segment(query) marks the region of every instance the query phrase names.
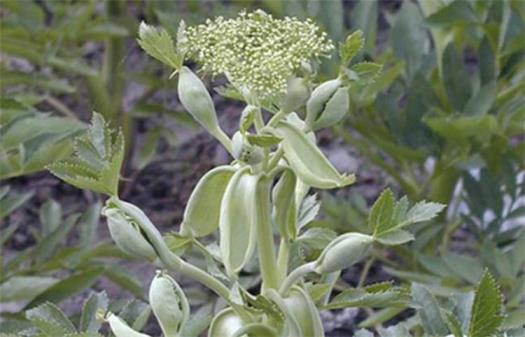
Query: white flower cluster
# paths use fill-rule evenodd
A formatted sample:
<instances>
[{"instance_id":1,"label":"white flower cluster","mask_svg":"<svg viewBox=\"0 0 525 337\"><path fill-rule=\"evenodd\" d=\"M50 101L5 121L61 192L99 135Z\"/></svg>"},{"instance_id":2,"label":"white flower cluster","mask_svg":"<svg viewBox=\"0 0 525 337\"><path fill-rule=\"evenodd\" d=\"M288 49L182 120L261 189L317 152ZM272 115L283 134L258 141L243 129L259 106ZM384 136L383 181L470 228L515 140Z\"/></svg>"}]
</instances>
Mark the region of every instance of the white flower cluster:
<instances>
[{"instance_id":1,"label":"white flower cluster","mask_svg":"<svg viewBox=\"0 0 525 337\"><path fill-rule=\"evenodd\" d=\"M214 20L207 20L205 24L187 28L186 35L187 39L186 46L189 56L203 66L203 70L214 74L225 74L234 86L245 89L261 99L270 99L278 96L286 91L287 81L302 64L320 56L325 55L334 48L333 44L312 20L301 21L295 18L276 19L261 10L249 13L243 12L237 18L229 19L218 17Z\"/></svg>"}]
</instances>

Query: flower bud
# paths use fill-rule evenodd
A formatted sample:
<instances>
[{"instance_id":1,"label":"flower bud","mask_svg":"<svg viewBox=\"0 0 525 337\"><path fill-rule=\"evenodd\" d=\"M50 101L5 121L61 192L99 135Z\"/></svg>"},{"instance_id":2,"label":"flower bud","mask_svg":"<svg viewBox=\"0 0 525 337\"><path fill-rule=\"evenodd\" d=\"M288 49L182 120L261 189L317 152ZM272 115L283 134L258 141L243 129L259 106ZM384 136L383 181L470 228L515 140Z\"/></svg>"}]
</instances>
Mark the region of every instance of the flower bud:
<instances>
[{"instance_id":1,"label":"flower bud","mask_svg":"<svg viewBox=\"0 0 525 337\"><path fill-rule=\"evenodd\" d=\"M158 256L149 241L144 236L138 224L119 209L106 207L102 213L107 217L107 221L111 237L120 249L129 255L152 261Z\"/></svg>"},{"instance_id":2,"label":"flower bud","mask_svg":"<svg viewBox=\"0 0 525 337\"><path fill-rule=\"evenodd\" d=\"M151 336L136 331L129 327L127 323L119 317L113 314L114 313L109 313L106 319L110 326L111 330L116 337L149 337Z\"/></svg>"},{"instance_id":3,"label":"flower bud","mask_svg":"<svg viewBox=\"0 0 525 337\"><path fill-rule=\"evenodd\" d=\"M314 123L324 111L326 106L339 87L341 86L342 82L340 79L334 79L325 82L319 85L318 87L314 89L310 97L307 102L307 112L305 121L308 126L312 127Z\"/></svg>"},{"instance_id":4,"label":"flower bud","mask_svg":"<svg viewBox=\"0 0 525 337\"><path fill-rule=\"evenodd\" d=\"M345 116L348 111L350 103L348 93L348 87L342 87L338 88L334 95L331 97L322 113L318 117L310 127L315 130L327 127L333 125L341 120Z\"/></svg>"},{"instance_id":5,"label":"flower bud","mask_svg":"<svg viewBox=\"0 0 525 337\"><path fill-rule=\"evenodd\" d=\"M325 248L317 260L315 271L318 273L331 273L348 267L358 262L365 257L373 241L373 237L358 233L347 233L338 237L330 243Z\"/></svg>"},{"instance_id":6,"label":"flower bud","mask_svg":"<svg viewBox=\"0 0 525 337\"><path fill-rule=\"evenodd\" d=\"M246 141L240 132L236 132L232 138L232 155L237 159L250 165L255 165L259 163L264 159L264 155L263 151L260 147L247 143Z\"/></svg>"},{"instance_id":7,"label":"flower bud","mask_svg":"<svg viewBox=\"0 0 525 337\"><path fill-rule=\"evenodd\" d=\"M209 92L201 80L187 67L183 66L180 70L178 85L178 93L180 101L192 116L198 122L211 133L213 134L218 130L218 125L215 108Z\"/></svg>"},{"instance_id":8,"label":"flower bud","mask_svg":"<svg viewBox=\"0 0 525 337\"><path fill-rule=\"evenodd\" d=\"M293 287L289 295L284 301L288 309L297 322L302 332L303 336L316 336L322 337L324 334L321 320L317 309L311 298L309 296L304 290L299 287Z\"/></svg>"},{"instance_id":9,"label":"flower bud","mask_svg":"<svg viewBox=\"0 0 525 337\"><path fill-rule=\"evenodd\" d=\"M246 323L232 308L226 308L218 313L213 319L211 323L210 327L208 331L208 337L231 337L235 336L237 331L247 324Z\"/></svg>"},{"instance_id":10,"label":"flower bud","mask_svg":"<svg viewBox=\"0 0 525 337\"><path fill-rule=\"evenodd\" d=\"M309 91L307 86L305 84L303 79L299 78L293 78L288 80L287 87L287 91L283 101L282 110L287 113L294 111L303 105L306 101L309 95Z\"/></svg>"},{"instance_id":11,"label":"flower bud","mask_svg":"<svg viewBox=\"0 0 525 337\"><path fill-rule=\"evenodd\" d=\"M176 337L188 319L189 317L189 304L182 290L173 278L161 271L158 271L150 286L149 293L149 299L150 305L165 337Z\"/></svg>"}]
</instances>

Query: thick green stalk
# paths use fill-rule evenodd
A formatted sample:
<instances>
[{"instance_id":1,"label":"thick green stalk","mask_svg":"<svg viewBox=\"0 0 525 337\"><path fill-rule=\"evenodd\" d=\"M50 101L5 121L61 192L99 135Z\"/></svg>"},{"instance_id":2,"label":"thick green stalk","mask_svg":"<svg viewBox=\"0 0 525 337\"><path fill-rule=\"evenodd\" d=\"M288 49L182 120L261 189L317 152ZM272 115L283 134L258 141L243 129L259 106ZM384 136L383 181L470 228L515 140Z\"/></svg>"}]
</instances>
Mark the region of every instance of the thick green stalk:
<instances>
[{"instance_id":1,"label":"thick green stalk","mask_svg":"<svg viewBox=\"0 0 525 337\"><path fill-rule=\"evenodd\" d=\"M268 288L278 289L278 274L273 237L271 218L270 185L270 181L267 177L262 176L257 184L256 195L257 200L254 212L257 237L257 243L260 267L263 283L263 289Z\"/></svg>"},{"instance_id":2,"label":"thick green stalk","mask_svg":"<svg viewBox=\"0 0 525 337\"><path fill-rule=\"evenodd\" d=\"M278 255L277 261L278 269L278 276L279 282L281 282L285 279L288 272L289 249L290 248L288 240L285 238L281 238Z\"/></svg>"}]
</instances>

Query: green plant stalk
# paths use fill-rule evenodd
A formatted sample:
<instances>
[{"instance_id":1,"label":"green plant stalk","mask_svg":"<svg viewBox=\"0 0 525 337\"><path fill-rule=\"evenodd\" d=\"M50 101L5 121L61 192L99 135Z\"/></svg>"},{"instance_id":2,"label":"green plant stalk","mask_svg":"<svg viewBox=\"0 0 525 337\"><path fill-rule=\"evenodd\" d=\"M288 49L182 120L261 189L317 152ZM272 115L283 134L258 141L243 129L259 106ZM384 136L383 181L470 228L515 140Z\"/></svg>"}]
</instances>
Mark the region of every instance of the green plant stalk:
<instances>
[{"instance_id":1,"label":"green plant stalk","mask_svg":"<svg viewBox=\"0 0 525 337\"><path fill-rule=\"evenodd\" d=\"M275 249L274 245L270 211L271 210L270 193L270 185L269 181L258 181L256 194L259 196L254 215L258 221L256 222L257 244L260 268L263 282L263 289L271 288L276 289L278 288L278 272L275 254ZM266 180L266 178L262 176L261 180Z\"/></svg>"},{"instance_id":2,"label":"green plant stalk","mask_svg":"<svg viewBox=\"0 0 525 337\"><path fill-rule=\"evenodd\" d=\"M326 293L319 301L320 305L324 305L328 304L332 291L334 288L338 279L339 279L341 272L342 271L337 271L335 272L323 275L322 276L319 282L320 283L324 283L329 285L329 289Z\"/></svg>"},{"instance_id":3,"label":"green plant stalk","mask_svg":"<svg viewBox=\"0 0 525 337\"><path fill-rule=\"evenodd\" d=\"M280 283L285 279L288 272L288 266L290 246L288 240L285 238L281 238L278 255L277 261L278 271L278 275L279 283Z\"/></svg>"},{"instance_id":4,"label":"green plant stalk","mask_svg":"<svg viewBox=\"0 0 525 337\"><path fill-rule=\"evenodd\" d=\"M316 262L314 261L302 265L291 272L286 278L279 289L279 293L282 295L285 295L293 285L299 281L303 277L307 274L315 271Z\"/></svg>"}]
</instances>

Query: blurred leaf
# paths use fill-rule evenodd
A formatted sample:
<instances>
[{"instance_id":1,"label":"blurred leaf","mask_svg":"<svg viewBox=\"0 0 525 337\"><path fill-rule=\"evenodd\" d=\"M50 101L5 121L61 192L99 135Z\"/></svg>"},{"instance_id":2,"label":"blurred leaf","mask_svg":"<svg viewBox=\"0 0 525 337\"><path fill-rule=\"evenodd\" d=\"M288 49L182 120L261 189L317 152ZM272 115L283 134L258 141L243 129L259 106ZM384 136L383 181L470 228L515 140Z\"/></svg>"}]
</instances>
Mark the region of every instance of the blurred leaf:
<instances>
[{"instance_id":1,"label":"blurred leaf","mask_svg":"<svg viewBox=\"0 0 525 337\"><path fill-rule=\"evenodd\" d=\"M0 219L2 219L24 204L27 201L34 195L34 191L30 191L19 195L10 195L0 198Z\"/></svg>"},{"instance_id":2,"label":"blurred leaf","mask_svg":"<svg viewBox=\"0 0 525 337\"><path fill-rule=\"evenodd\" d=\"M392 28L390 33L390 37L393 51L395 56L400 59L405 61L405 64L408 78L412 79L417 70L419 69L422 63L424 55L428 53L428 49L429 45L428 36L423 24L423 19L420 11L418 7L415 3L408 1L404 1L401 8L397 14Z\"/></svg>"},{"instance_id":3,"label":"blurred leaf","mask_svg":"<svg viewBox=\"0 0 525 337\"><path fill-rule=\"evenodd\" d=\"M0 302L19 301L29 301L59 281L59 280L53 277L39 276L13 276L0 284Z\"/></svg>"},{"instance_id":4,"label":"blurred leaf","mask_svg":"<svg viewBox=\"0 0 525 337\"><path fill-rule=\"evenodd\" d=\"M408 289L401 287L395 287L388 283L381 283L361 288L353 288L345 290L334 298L331 302L323 307L325 309L339 309L349 307L366 307L371 308L394 307L404 307L409 303L410 295Z\"/></svg>"},{"instance_id":5,"label":"blurred leaf","mask_svg":"<svg viewBox=\"0 0 525 337\"><path fill-rule=\"evenodd\" d=\"M26 305L26 308L31 308L44 302L49 301L56 303L58 303L65 299L70 297L92 286L98 278L104 271L104 267L96 266L77 273L58 282L33 299L30 303Z\"/></svg>"},{"instance_id":6,"label":"blurred leaf","mask_svg":"<svg viewBox=\"0 0 525 337\"><path fill-rule=\"evenodd\" d=\"M464 109L464 114L472 116L473 115L483 115L488 113L494 102L496 97L497 87L496 82L490 82L485 85L475 94L468 100Z\"/></svg>"},{"instance_id":7,"label":"blurred leaf","mask_svg":"<svg viewBox=\"0 0 525 337\"><path fill-rule=\"evenodd\" d=\"M105 314L108 308L108 299L106 293L104 292L97 293L93 292L85 301L83 305L80 320L79 326L79 330L82 331L96 332L100 329L101 323L97 316L98 313L102 313Z\"/></svg>"},{"instance_id":8,"label":"blurred leaf","mask_svg":"<svg viewBox=\"0 0 525 337\"><path fill-rule=\"evenodd\" d=\"M56 201L54 199L50 199L40 207L40 221L42 225L42 235L46 236L50 234L56 230L60 225L62 221L62 208L60 204Z\"/></svg>"},{"instance_id":9,"label":"blurred leaf","mask_svg":"<svg viewBox=\"0 0 525 337\"><path fill-rule=\"evenodd\" d=\"M44 237L35 247L32 252L32 255L38 265L46 261L53 255L60 245L63 245L66 238L69 233L75 226L80 215L78 214L72 214L64 220L64 221L61 225L48 235Z\"/></svg>"},{"instance_id":10,"label":"blurred leaf","mask_svg":"<svg viewBox=\"0 0 525 337\"><path fill-rule=\"evenodd\" d=\"M449 117L433 117L425 119L425 123L436 133L451 143L456 143L460 144L472 141L472 139L485 140L490 138L490 136L498 132L498 123L496 119L493 115L484 115L482 116L471 116ZM483 133L479 131L483 129Z\"/></svg>"},{"instance_id":11,"label":"blurred leaf","mask_svg":"<svg viewBox=\"0 0 525 337\"><path fill-rule=\"evenodd\" d=\"M419 314L423 326L428 334L435 336L445 336L448 332L447 326L445 323L441 314L440 308L434 296L423 286L417 283L412 283L412 300Z\"/></svg>"},{"instance_id":12,"label":"blurred leaf","mask_svg":"<svg viewBox=\"0 0 525 337\"><path fill-rule=\"evenodd\" d=\"M443 63L443 84L451 106L454 110L459 111L463 110L472 93L472 86L471 77L466 70L464 63L462 52L457 50L453 43L449 43L444 51L442 65Z\"/></svg>"},{"instance_id":13,"label":"blurred leaf","mask_svg":"<svg viewBox=\"0 0 525 337\"><path fill-rule=\"evenodd\" d=\"M364 51L369 54L373 53L376 43L376 39L378 20L378 1L358 1L350 13L351 17L351 25L353 29L362 30L365 43L364 47Z\"/></svg>"},{"instance_id":14,"label":"blurred leaf","mask_svg":"<svg viewBox=\"0 0 525 337\"><path fill-rule=\"evenodd\" d=\"M447 27L458 24L469 25L480 23L471 5L468 1L462 0L454 0L431 15L426 18L425 22L430 25L435 26L442 26Z\"/></svg>"},{"instance_id":15,"label":"blurred leaf","mask_svg":"<svg viewBox=\"0 0 525 337\"><path fill-rule=\"evenodd\" d=\"M89 208L82 215L78 222L79 224L79 246L86 248L90 248L94 243L96 239L97 230L100 218L101 211L102 205L100 201L98 201L89 206Z\"/></svg>"},{"instance_id":16,"label":"blurred leaf","mask_svg":"<svg viewBox=\"0 0 525 337\"><path fill-rule=\"evenodd\" d=\"M358 77L358 81L359 85L363 85L373 83L380 74L382 70L382 65L377 63L369 62L361 62L352 66L351 69Z\"/></svg>"},{"instance_id":17,"label":"blurred leaf","mask_svg":"<svg viewBox=\"0 0 525 337\"><path fill-rule=\"evenodd\" d=\"M25 85L32 87L36 87L55 92L62 93L75 93L75 87L71 86L66 80L49 77L36 74L31 74L22 72L14 71L10 71L0 70L0 78L2 76L1 89L5 90L6 86Z\"/></svg>"},{"instance_id":18,"label":"blurred leaf","mask_svg":"<svg viewBox=\"0 0 525 337\"><path fill-rule=\"evenodd\" d=\"M160 139L161 133L161 128L155 128L147 132L145 140L142 146L139 150L136 155L135 165L138 170L141 170L149 164L153 159L156 153L157 147Z\"/></svg>"},{"instance_id":19,"label":"blurred leaf","mask_svg":"<svg viewBox=\"0 0 525 337\"><path fill-rule=\"evenodd\" d=\"M483 273L483 267L481 263L478 259L472 257L451 252L445 252L442 257L445 263L450 270L459 277L468 282L475 284L479 280Z\"/></svg>"},{"instance_id":20,"label":"blurred leaf","mask_svg":"<svg viewBox=\"0 0 525 337\"><path fill-rule=\"evenodd\" d=\"M58 307L53 304L48 302L40 305L37 307L27 311L25 314L28 319L40 330L46 335L55 336L65 336L77 332L71 321L67 317Z\"/></svg>"}]
</instances>

